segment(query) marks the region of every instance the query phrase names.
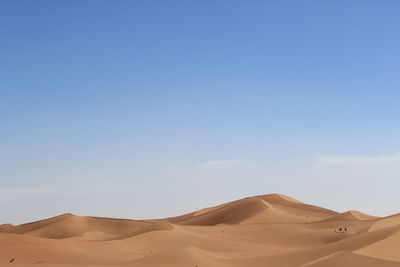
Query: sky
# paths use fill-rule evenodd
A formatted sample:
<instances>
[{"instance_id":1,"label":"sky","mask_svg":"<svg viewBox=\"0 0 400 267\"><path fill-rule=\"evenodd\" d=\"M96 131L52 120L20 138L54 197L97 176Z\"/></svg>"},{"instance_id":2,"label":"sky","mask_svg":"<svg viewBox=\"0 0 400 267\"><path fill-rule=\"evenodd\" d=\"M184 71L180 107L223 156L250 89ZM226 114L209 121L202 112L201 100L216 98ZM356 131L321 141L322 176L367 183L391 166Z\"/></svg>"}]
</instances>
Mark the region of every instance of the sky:
<instances>
[{"instance_id":1,"label":"sky","mask_svg":"<svg viewBox=\"0 0 400 267\"><path fill-rule=\"evenodd\" d=\"M114 1L92 0L75 1L27 0L5 0L0 2L0 223L23 223L69 212L74 214L141 219L173 216L249 196L279 192L312 204L340 211L355 209L382 216L400 212L400 104L400 2L392 0L266 1L207 0L181 1Z\"/></svg>"}]
</instances>

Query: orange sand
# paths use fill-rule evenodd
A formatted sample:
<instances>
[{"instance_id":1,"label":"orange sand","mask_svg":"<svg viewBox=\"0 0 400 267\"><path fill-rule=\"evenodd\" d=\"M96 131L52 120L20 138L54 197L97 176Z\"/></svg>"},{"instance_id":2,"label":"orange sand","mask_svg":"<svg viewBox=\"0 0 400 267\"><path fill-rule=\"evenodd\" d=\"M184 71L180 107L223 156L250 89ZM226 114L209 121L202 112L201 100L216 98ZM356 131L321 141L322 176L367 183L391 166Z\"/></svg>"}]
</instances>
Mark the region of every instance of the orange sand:
<instances>
[{"instance_id":1,"label":"orange sand","mask_svg":"<svg viewBox=\"0 0 400 267\"><path fill-rule=\"evenodd\" d=\"M246 198L177 217L157 220L132 220L77 216L70 214L66 214L35 222L16 226L8 224L0 225L0 266L36 266L40 264L47 266L92 266L96 265L131 266L210 267L214 266L231 267L296 267L367 267L374 266L385 267L400 266L400 214L382 218L370 216L354 210L343 213L338 213L327 209L305 204L287 196L274 194Z\"/></svg>"}]
</instances>

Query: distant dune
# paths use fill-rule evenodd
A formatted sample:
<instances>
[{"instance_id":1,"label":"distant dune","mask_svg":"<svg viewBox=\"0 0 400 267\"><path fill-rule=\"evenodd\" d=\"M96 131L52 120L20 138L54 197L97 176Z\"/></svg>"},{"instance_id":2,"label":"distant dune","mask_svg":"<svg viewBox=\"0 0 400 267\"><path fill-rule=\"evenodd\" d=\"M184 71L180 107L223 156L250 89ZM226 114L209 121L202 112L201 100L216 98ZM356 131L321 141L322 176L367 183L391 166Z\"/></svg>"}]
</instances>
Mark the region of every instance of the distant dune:
<instances>
[{"instance_id":1,"label":"distant dune","mask_svg":"<svg viewBox=\"0 0 400 267\"><path fill-rule=\"evenodd\" d=\"M210 267L214 266L233 267L366 267L374 266L385 267L400 267L400 214L382 218L371 216L355 210L342 213L306 204L287 196L279 194L271 194L245 198L172 218L149 220L135 220L77 216L70 214L66 214L39 221L15 226L10 224L0 224L0 266L36 266L40 264L47 266L92 266L96 265L129 266Z\"/></svg>"}]
</instances>

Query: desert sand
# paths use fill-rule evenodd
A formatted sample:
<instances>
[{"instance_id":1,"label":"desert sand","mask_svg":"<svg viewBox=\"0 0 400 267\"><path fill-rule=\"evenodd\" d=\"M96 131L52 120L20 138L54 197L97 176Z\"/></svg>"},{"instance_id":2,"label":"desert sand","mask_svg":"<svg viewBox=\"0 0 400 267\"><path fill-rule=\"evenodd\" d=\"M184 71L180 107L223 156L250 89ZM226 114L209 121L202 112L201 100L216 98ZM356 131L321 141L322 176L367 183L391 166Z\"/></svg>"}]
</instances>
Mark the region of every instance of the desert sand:
<instances>
[{"instance_id":1,"label":"desert sand","mask_svg":"<svg viewBox=\"0 0 400 267\"><path fill-rule=\"evenodd\" d=\"M342 213L306 204L282 194L271 194L246 198L172 218L149 220L134 220L79 216L66 214L39 221L16 226L9 224L0 225L0 266L36 266L40 264L48 266L93 266L98 265L125 266L138 266L203 267L207 266L238 267L296 267L300 266L305 267L368 267L372 266L389 267L400 266L400 214L386 217L374 217L355 210Z\"/></svg>"}]
</instances>

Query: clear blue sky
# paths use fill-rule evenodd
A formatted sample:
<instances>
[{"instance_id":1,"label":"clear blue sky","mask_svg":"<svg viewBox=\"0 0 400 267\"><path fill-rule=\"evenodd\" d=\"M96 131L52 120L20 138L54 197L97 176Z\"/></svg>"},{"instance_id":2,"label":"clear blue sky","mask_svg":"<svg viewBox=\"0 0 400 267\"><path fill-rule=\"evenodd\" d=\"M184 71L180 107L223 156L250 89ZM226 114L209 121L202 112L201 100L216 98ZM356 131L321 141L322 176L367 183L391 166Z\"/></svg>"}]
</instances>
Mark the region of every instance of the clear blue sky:
<instances>
[{"instance_id":1,"label":"clear blue sky","mask_svg":"<svg viewBox=\"0 0 400 267\"><path fill-rule=\"evenodd\" d=\"M287 194L304 201L341 211L355 209L379 215L399 212L400 164L400 74L400 2L391 0L377 1L219 1L18 1L0 1L0 222L19 223L67 212L88 215L140 218L171 216L251 195L278 192Z\"/></svg>"}]
</instances>

